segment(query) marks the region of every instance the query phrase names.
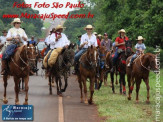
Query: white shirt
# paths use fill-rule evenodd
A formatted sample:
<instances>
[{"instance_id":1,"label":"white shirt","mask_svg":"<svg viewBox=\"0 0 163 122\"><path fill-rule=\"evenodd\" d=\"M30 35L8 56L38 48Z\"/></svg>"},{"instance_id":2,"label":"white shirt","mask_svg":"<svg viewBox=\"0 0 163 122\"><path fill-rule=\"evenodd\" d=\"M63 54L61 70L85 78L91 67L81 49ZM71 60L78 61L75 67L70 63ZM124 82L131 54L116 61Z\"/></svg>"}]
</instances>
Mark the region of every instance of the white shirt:
<instances>
[{"instance_id":1,"label":"white shirt","mask_svg":"<svg viewBox=\"0 0 163 122\"><path fill-rule=\"evenodd\" d=\"M48 35L45 40L45 41L47 44L48 46L50 43L50 39L51 35Z\"/></svg>"},{"instance_id":2,"label":"white shirt","mask_svg":"<svg viewBox=\"0 0 163 122\"><path fill-rule=\"evenodd\" d=\"M0 36L0 40L1 44L4 44L6 41L6 36Z\"/></svg>"},{"instance_id":3,"label":"white shirt","mask_svg":"<svg viewBox=\"0 0 163 122\"><path fill-rule=\"evenodd\" d=\"M84 42L88 42L88 44L85 44L83 48L87 48L92 45L93 46L97 47L98 46L96 37L93 33L91 36L91 37L90 39L87 33L86 33L84 34L83 34L81 38L81 43L80 44L81 46Z\"/></svg>"},{"instance_id":4,"label":"white shirt","mask_svg":"<svg viewBox=\"0 0 163 122\"><path fill-rule=\"evenodd\" d=\"M61 33L61 38L57 40L59 41L55 41L56 39L55 33L51 34L49 42L50 44L50 48L52 49L57 48L61 48L65 46L70 44L70 42L65 34Z\"/></svg>"},{"instance_id":5,"label":"white shirt","mask_svg":"<svg viewBox=\"0 0 163 122\"><path fill-rule=\"evenodd\" d=\"M14 27L10 29L7 34L7 38L14 37L16 37L18 35L20 36L22 43L23 41L22 37L28 38L27 37L27 36L25 32L22 28L18 28L18 29Z\"/></svg>"}]
</instances>

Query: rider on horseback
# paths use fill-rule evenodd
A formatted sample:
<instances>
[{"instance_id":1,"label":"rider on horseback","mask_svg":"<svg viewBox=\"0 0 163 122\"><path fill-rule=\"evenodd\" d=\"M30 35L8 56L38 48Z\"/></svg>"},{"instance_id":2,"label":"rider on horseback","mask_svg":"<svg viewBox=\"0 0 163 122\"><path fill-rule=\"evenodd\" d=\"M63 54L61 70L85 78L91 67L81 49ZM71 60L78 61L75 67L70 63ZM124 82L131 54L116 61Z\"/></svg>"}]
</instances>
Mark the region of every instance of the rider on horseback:
<instances>
[{"instance_id":1,"label":"rider on horseback","mask_svg":"<svg viewBox=\"0 0 163 122\"><path fill-rule=\"evenodd\" d=\"M111 70L112 73L115 69L116 63L120 53L125 50L125 41L129 40L127 36L124 34L126 33L124 29L119 30L118 32L120 36L116 38L115 42L115 46L118 47L118 51L117 49L114 54L113 60L112 64L113 62L113 68Z\"/></svg>"},{"instance_id":2,"label":"rider on horseback","mask_svg":"<svg viewBox=\"0 0 163 122\"><path fill-rule=\"evenodd\" d=\"M97 44L97 40L95 35L93 33L92 35L93 26L91 25L87 25L85 28L85 29L87 33L83 34L81 38L81 41L80 46L81 50L77 53L75 55L75 59L74 57L75 63L75 75L77 73L78 69L78 63L81 56L81 55L87 51L88 47L92 45L96 47L99 46Z\"/></svg>"},{"instance_id":3,"label":"rider on horseback","mask_svg":"<svg viewBox=\"0 0 163 122\"><path fill-rule=\"evenodd\" d=\"M65 34L62 33L62 32L65 27L61 26L63 25L58 25L55 30L55 32L51 34L49 41L50 47L51 49L45 57L44 56L43 64L45 68L49 67L50 68L54 65L56 61L58 56L64 47L67 48L70 43L70 42Z\"/></svg>"},{"instance_id":4,"label":"rider on horseback","mask_svg":"<svg viewBox=\"0 0 163 122\"><path fill-rule=\"evenodd\" d=\"M132 64L135 58L139 55L144 53L144 51L146 48L145 44L142 42L145 40L142 36L138 36L137 42L138 40L138 42L135 46L136 52L132 57L128 65L127 65L129 68Z\"/></svg>"},{"instance_id":5,"label":"rider on horseback","mask_svg":"<svg viewBox=\"0 0 163 122\"><path fill-rule=\"evenodd\" d=\"M13 22L12 23L14 27L9 30L7 34L7 38L6 39L11 43L6 47L8 48L4 51L2 59L2 68L1 75L5 75L7 72L7 60L9 60L11 55L13 55L15 49L22 44L23 40L26 41L27 41L27 36L25 32L21 27L20 29L21 23L21 22L20 18L15 18Z\"/></svg>"}]
</instances>

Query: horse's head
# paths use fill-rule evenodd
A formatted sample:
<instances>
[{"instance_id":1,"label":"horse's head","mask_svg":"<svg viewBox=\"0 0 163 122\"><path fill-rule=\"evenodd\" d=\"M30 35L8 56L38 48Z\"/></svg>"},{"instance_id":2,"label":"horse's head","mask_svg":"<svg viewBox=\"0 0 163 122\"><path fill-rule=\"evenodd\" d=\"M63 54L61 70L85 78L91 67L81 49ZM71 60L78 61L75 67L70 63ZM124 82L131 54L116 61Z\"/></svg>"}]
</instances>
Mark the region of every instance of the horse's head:
<instances>
[{"instance_id":1,"label":"horse's head","mask_svg":"<svg viewBox=\"0 0 163 122\"><path fill-rule=\"evenodd\" d=\"M146 57L145 60L148 60L149 61L149 65L148 65L151 70L158 70L158 67L157 67L157 55L151 54L151 53L146 53L145 56ZM146 59L147 58L147 59Z\"/></svg>"},{"instance_id":2,"label":"horse's head","mask_svg":"<svg viewBox=\"0 0 163 122\"><path fill-rule=\"evenodd\" d=\"M63 57L68 67L72 66L74 63L74 56L75 54L74 49L75 45L76 44L72 43L67 47L69 48L64 48L63 51Z\"/></svg>"},{"instance_id":3,"label":"horse's head","mask_svg":"<svg viewBox=\"0 0 163 122\"><path fill-rule=\"evenodd\" d=\"M36 49L34 45L28 43L26 46L26 52L27 58L29 62L30 68L33 72L36 72L36 58L37 54L36 53Z\"/></svg>"},{"instance_id":4,"label":"horse's head","mask_svg":"<svg viewBox=\"0 0 163 122\"><path fill-rule=\"evenodd\" d=\"M96 48L91 45L92 46L88 48L87 53L87 57L88 61L91 66L97 66L98 58L98 53Z\"/></svg>"},{"instance_id":5,"label":"horse's head","mask_svg":"<svg viewBox=\"0 0 163 122\"><path fill-rule=\"evenodd\" d=\"M125 46L126 48L125 53L127 57L131 56L132 54L132 41L131 40L127 40L126 42L125 40Z\"/></svg>"},{"instance_id":6,"label":"horse's head","mask_svg":"<svg viewBox=\"0 0 163 122\"><path fill-rule=\"evenodd\" d=\"M106 58L107 50L105 46L100 46L98 49L98 54L100 59L99 66L100 64L100 68L104 68L106 62Z\"/></svg>"}]
</instances>

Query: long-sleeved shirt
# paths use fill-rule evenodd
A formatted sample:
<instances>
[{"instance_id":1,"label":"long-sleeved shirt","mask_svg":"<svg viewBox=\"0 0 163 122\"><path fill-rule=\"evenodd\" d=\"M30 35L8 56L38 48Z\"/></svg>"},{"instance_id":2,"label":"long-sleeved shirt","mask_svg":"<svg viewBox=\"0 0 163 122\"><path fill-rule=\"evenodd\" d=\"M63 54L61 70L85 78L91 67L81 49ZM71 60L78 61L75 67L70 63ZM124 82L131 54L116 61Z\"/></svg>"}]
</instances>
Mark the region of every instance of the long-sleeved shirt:
<instances>
[{"instance_id":1,"label":"long-sleeved shirt","mask_svg":"<svg viewBox=\"0 0 163 122\"><path fill-rule=\"evenodd\" d=\"M111 39L106 40L108 41L102 40L101 45L101 46L105 46L108 52L109 50L110 52L112 45Z\"/></svg>"},{"instance_id":2,"label":"long-sleeved shirt","mask_svg":"<svg viewBox=\"0 0 163 122\"><path fill-rule=\"evenodd\" d=\"M52 49L57 48L61 48L65 46L70 44L70 42L65 34L61 33L61 38L57 40L59 41L56 41L56 35L54 32L50 37L49 43L50 45L51 50Z\"/></svg>"},{"instance_id":3,"label":"long-sleeved shirt","mask_svg":"<svg viewBox=\"0 0 163 122\"><path fill-rule=\"evenodd\" d=\"M91 36L91 37L90 39L87 33L86 33L84 34L83 34L81 38L81 43L80 44L81 46L84 42L88 42L88 44L85 44L83 48L87 48L92 45L93 46L97 47L98 46L96 37L93 33Z\"/></svg>"}]
</instances>

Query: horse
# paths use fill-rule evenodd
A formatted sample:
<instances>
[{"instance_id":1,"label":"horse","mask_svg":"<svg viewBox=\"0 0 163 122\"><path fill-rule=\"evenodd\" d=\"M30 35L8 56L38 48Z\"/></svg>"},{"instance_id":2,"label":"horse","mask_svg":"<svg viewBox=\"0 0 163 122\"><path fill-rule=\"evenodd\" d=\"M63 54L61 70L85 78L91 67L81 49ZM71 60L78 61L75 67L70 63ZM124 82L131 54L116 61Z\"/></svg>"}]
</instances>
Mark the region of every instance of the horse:
<instances>
[{"instance_id":1,"label":"horse","mask_svg":"<svg viewBox=\"0 0 163 122\"><path fill-rule=\"evenodd\" d=\"M99 89L98 90L100 89L103 82L104 81L105 69L106 65L105 67L106 61L106 55L107 51L105 46L102 46L98 47L98 56L99 56L97 69L99 73L99 77L96 77L95 82L95 89Z\"/></svg>"},{"instance_id":2,"label":"horse","mask_svg":"<svg viewBox=\"0 0 163 122\"><path fill-rule=\"evenodd\" d=\"M122 94L122 85L123 87L123 94L126 94L126 90L125 86L126 84L125 80L126 68L126 59L133 54L132 47L132 43L129 39L128 41L125 41L125 50L121 52L120 52L116 67L116 69L119 73L120 77L119 81L120 85L120 94ZM111 75L112 89L113 93L115 93L114 82L114 71L109 74ZM110 62L111 61L112 64L112 57L109 58L111 58Z\"/></svg>"},{"instance_id":3,"label":"horse","mask_svg":"<svg viewBox=\"0 0 163 122\"><path fill-rule=\"evenodd\" d=\"M62 96L62 92L65 92L68 85L68 73L71 66L73 66L74 62L74 57L75 53L74 50L75 44L71 43L67 48L63 48L61 53L58 56L56 62L51 69L49 75L49 91L51 95L52 93L52 83L51 83L54 76L55 78L55 80L57 88L57 95ZM65 85L63 89L62 88L61 76L63 76L64 77Z\"/></svg>"},{"instance_id":4,"label":"horse","mask_svg":"<svg viewBox=\"0 0 163 122\"><path fill-rule=\"evenodd\" d=\"M126 66L127 79L128 83L129 90L128 95L129 93L128 98L128 100L131 100L131 96L134 86L135 82L136 84L136 103L140 102L138 97L141 81L143 79L146 85L147 91L147 98L146 103L150 103L149 98L149 88L150 90L149 83L149 74L150 70L157 70L157 66L156 55L149 53L148 53L140 55L138 58L136 58L131 67L128 67ZM127 60L126 63L128 64L132 57L131 55Z\"/></svg>"},{"instance_id":5,"label":"horse","mask_svg":"<svg viewBox=\"0 0 163 122\"><path fill-rule=\"evenodd\" d=\"M25 82L25 91L26 93L24 105L28 105L28 91L29 87L28 86L29 78L30 66L28 65L33 65L31 66L35 67L35 60L36 56L35 47L32 45L28 43L28 45L24 45L18 48L13 56L11 56L9 63L8 61L9 70L7 74L5 75L3 75L4 87L4 96L3 101L5 105L6 103L7 105L8 101L6 97L6 93L8 76L13 76L15 84L15 92L16 96L15 103L17 106L19 103L19 96L18 98L19 90L19 86L20 78L23 78Z\"/></svg>"},{"instance_id":6,"label":"horse","mask_svg":"<svg viewBox=\"0 0 163 122\"><path fill-rule=\"evenodd\" d=\"M84 85L84 90L85 98L84 103L88 104L86 103L92 104L92 102L94 91L94 86L96 74L96 69L98 61L98 53L96 48L92 46L88 48L86 52L82 55L79 61L80 62L79 67L79 72L77 74L79 85L81 93L81 102L83 102L83 95L82 88ZM88 77L90 80L90 98L91 99L87 100L87 88L86 81Z\"/></svg>"},{"instance_id":7,"label":"horse","mask_svg":"<svg viewBox=\"0 0 163 122\"><path fill-rule=\"evenodd\" d=\"M108 74L110 71L112 67L112 62L110 60L111 55L112 57L113 52L109 51L108 53L107 51L106 58L106 64L104 78L104 85L107 86L107 82ZM117 70L115 71L116 77L116 84L117 86L118 82L117 78L118 74ZM112 87L112 83L111 81L111 85Z\"/></svg>"}]
</instances>

